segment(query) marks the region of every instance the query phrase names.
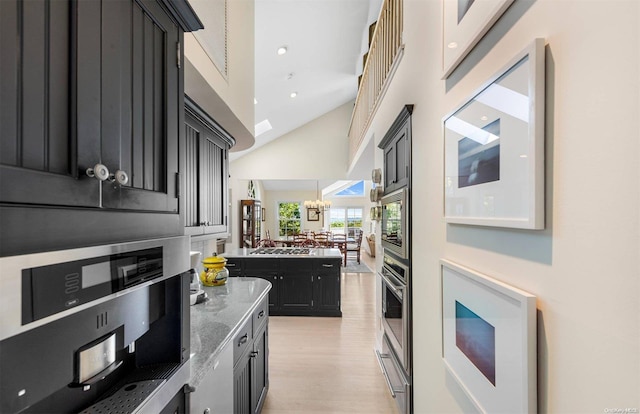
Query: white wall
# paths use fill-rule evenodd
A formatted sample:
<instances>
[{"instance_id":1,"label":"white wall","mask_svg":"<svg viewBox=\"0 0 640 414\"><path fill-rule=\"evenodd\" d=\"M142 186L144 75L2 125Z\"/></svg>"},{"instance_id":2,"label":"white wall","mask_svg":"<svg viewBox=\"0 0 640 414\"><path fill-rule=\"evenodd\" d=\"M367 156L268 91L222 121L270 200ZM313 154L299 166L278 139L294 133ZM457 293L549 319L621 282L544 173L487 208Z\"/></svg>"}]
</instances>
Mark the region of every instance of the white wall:
<instances>
[{"instance_id":1,"label":"white wall","mask_svg":"<svg viewBox=\"0 0 640 414\"><path fill-rule=\"evenodd\" d=\"M253 132L254 124L254 10L255 5L253 0L234 0L227 2L227 29L227 54L228 76L223 76L192 33L185 33L184 37L185 47L185 55L194 66L205 78L210 85L249 130ZM210 114L215 118L216 114Z\"/></svg>"},{"instance_id":2,"label":"white wall","mask_svg":"<svg viewBox=\"0 0 640 414\"><path fill-rule=\"evenodd\" d=\"M639 91L639 1L619 1L541 0L515 3L448 82L440 80L441 32L441 1L405 0L405 55L367 135L375 137L377 144L404 105L413 103L413 212L413 237L414 397L416 413L449 413L474 412L471 403L445 371L441 358L440 283L439 259L446 258L538 295L538 376L539 412L562 413L603 413L608 408L640 407L640 246ZM443 147L441 119L537 36L547 40L546 227L543 232L446 225L443 219ZM376 166L383 164L380 156L376 155Z\"/></svg>"},{"instance_id":3,"label":"white wall","mask_svg":"<svg viewBox=\"0 0 640 414\"><path fill-rule=\"evenodd\" d=\"M185 93L197 102L217 122L236 139L237 143L232 151L245 149L254 144L254 62L254 0L227 0L227 77L223 76L192 33L184 33L185 71Z\"/></svg>"},{"instance_id":4,"label":"white wall","mask_svg":"<svg viewBox=\"0 0 640 414\"><path fill-rule=\"evenodd\" d=\"M347 133L353 106L352 101L255 150L230 163L230 172L232 179L249 179L257 177L263 179L319 179L330 178L338 180L346 178L347 170Z\"/></svg>"}]
</instances>

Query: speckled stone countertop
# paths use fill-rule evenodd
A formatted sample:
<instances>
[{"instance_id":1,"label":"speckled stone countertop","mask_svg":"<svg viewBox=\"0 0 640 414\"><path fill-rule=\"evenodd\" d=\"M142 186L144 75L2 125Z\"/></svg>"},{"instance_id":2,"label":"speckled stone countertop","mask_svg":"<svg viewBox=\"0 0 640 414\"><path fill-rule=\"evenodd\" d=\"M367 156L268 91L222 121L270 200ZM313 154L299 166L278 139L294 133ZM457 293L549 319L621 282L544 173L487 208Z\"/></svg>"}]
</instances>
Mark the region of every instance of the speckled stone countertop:
<instances>
[{"instance_id":1,"label":"speckled stone countertop","mask_svg":"<svg viewBox=\"0 0 640 414\"><path fill-rule=\"evenodd\" d=\"M241 278L229 278L225 285L213 287L202 287L208 295L207 301L190 307L191 325L191 378L188 384L197 387L208 372L213 369L213 365L217 356L232 339L241 327L240 323L248 318L266 296L271 288L271 282L258 278L245 277Z\"/></svg>"},{"instance_id":2,"label":"speckled stone countertop","mask_svg":"<svg viewBox=\"0 0 640 414\"><path fill-rule=\"evenodd\" d=\"M228 252L226 252L221 256L229 258L307 258L340 258L343 256L338 248L310 248L310 254L250 254L257 249L253 248L236 248ZM288 249L295 249L293 248L279 248L277 249L285 251Z\"/></svg>"}]
</instances>

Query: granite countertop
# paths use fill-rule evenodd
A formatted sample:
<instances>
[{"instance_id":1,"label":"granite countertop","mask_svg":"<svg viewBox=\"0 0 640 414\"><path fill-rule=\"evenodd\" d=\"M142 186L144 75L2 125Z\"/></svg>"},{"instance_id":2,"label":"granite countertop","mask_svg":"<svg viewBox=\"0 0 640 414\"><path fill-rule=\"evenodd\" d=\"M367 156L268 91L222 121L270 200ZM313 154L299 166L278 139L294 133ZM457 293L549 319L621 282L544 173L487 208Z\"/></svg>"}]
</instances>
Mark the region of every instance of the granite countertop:
<instances>
[{"instance_id":1,"label":"granite countertop","mask_svg":"<svg viewBox=\"0 0 640 414\"><path fill-rule=\"evenodd\" d=\"M271 287L271 282L258 278L245 277L241 278L229 278L225 285L213 287L202 287L208 295L208 300L190 307L191 325L191 376L189 385L197 387L208 372L212 370L217 356L232 339L241 327L240 323L250 316L261 301L266 298Z\"/></svg>"},{"instance_id":2,"label":"granite countertop","mask_svg":"<svg viewBox=\"0 0 640 414\"><path fill-rule=\"evenodd\" d=\"M221 256L229 258L336 258L341 259L342 255L339 249L335 248L310 248L310 254L252 254L250 253L258 249L252 248L236 248L228 252L226 252ZM276 248L285 251L288 249L300 249L298 248Z\"/></svg>"}]
</instances>

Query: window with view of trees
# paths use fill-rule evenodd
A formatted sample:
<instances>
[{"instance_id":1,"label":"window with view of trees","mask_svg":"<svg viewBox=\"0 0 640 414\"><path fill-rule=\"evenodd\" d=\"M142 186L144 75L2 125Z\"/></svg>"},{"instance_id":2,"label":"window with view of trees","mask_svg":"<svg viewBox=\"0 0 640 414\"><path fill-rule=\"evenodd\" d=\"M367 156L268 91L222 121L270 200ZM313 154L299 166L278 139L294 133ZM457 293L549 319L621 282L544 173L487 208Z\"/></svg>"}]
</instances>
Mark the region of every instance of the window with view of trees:
<instances>
[{"instance_id":1,"label":"window with view of trees","mask_svg":"<svg viewBox=\"0 0 640 414\"><path fill-rule=\"evenodd\" d=\"M286 236L295 234L300 232L301 228L301 202L280 202L278 206L279 230L279 236Z\"/></svg>"},{"instance_id":2,"label":"window with view of trees","mask_svg":"<svg viewBox=\"0 0 640 414\"><path fill-rule=\"evenodd\" d=\"M363 212L363 207L332 207L330 211L330 225L332 233L341 233L345 234L349 237L355 237L357 230L362 230Z\"/></svg>"}]
</instances>

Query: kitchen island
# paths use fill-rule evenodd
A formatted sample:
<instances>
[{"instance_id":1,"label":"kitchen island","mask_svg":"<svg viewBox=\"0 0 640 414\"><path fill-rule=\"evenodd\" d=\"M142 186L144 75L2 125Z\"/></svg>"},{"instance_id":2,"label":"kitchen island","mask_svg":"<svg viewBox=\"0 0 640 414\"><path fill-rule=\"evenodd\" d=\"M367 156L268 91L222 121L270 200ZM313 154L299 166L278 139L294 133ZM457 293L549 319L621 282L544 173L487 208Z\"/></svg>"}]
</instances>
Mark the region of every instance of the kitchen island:
<instances>
[{"instance_id":1,"label":"kitchen island","mask_svg":"<svg viewBox=\"0 0 640 414\"><path fill-rule=\"evenodd\" d=\"M191 327L190 339L191 343L191 373L189 385L196 389L190 395L190 412L197 413L208 412L259 412L268 388L268 312L267 297L272 284L262 279L256 278L230 278L225 285L203 288L209 297L206 301L190 307Z\"/></svg>"},{"instance_id":2,"label":"kitchen island","mask_svg":"<svg viewBox=\"0 0 640 414\"><path fill-rule=\"evenodd\" d=\"M232 277L252 277L264 279L270 281L273 287L269 294L269 315L288 316L341 316L341 310L340 269L342 261L340 249L309 248L289 247L287 248L239 248L223 254L227 261L226 265Z\"/></svg>"}]
</instances>

